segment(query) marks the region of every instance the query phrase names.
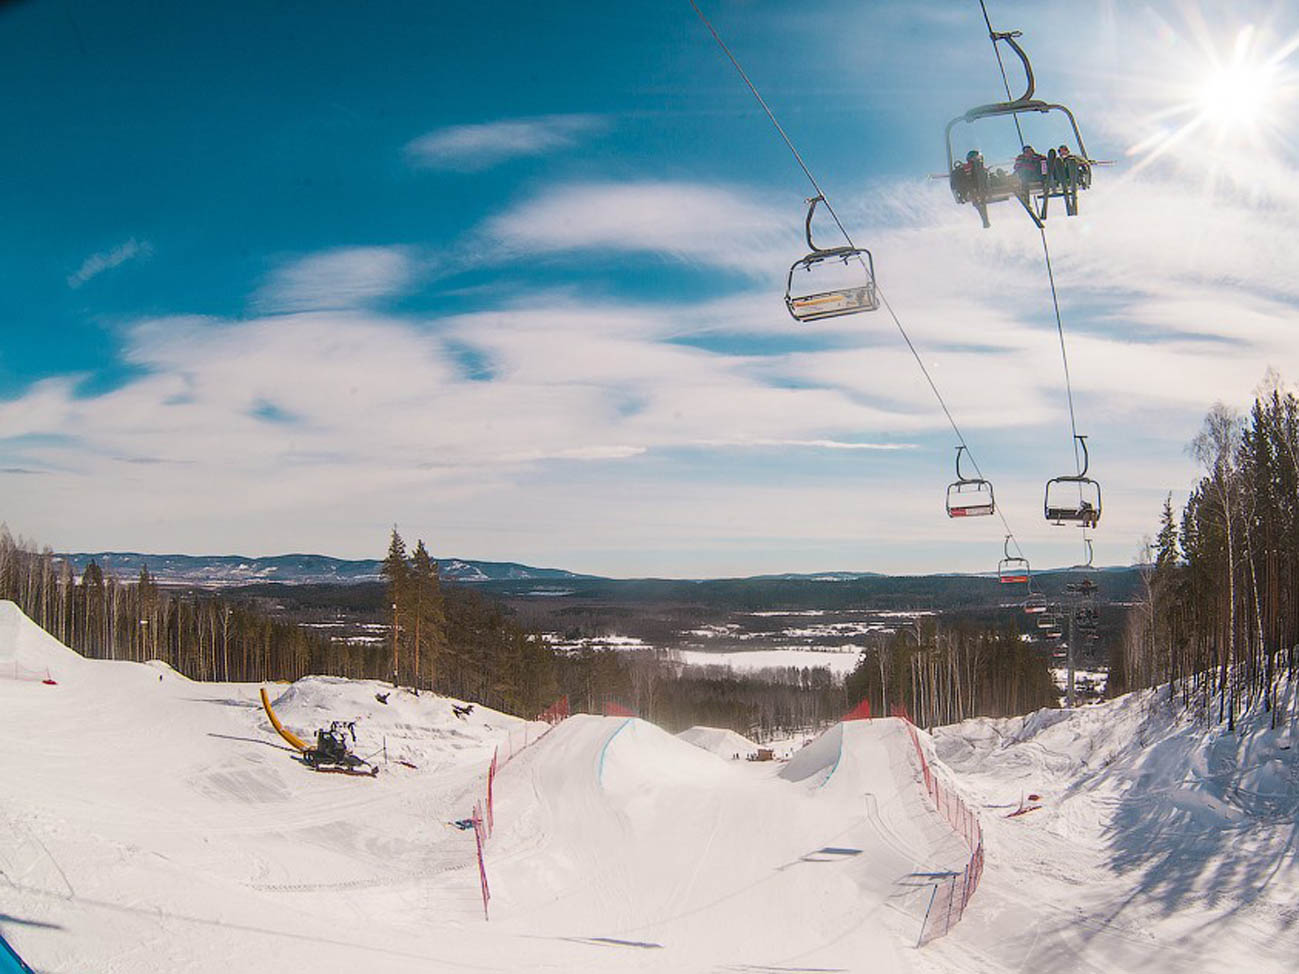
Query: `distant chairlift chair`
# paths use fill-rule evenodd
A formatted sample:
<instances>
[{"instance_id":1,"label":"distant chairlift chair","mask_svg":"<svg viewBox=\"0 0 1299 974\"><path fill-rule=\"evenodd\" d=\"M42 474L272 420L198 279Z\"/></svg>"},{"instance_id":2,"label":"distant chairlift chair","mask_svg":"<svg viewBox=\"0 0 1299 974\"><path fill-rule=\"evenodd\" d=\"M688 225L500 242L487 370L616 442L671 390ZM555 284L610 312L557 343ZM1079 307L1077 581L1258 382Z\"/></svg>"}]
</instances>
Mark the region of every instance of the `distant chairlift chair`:
<instances>
[{"instance_id":1,"label":"distant chairlift chair","mask_svg":"<svg viewBox=\"0 0 1299 974\"><path fill-rule=\"evenodd\" d=\"M788 274L785 301L790 314L797 320L802 322L877 310L880 305L877 290L872 257L869 250L849 246L827 249L818 248L813 242L811 226L817 204L825 200L821 195L809 200L805 229L809 253L792 265Z\"/></svg>"},{"instance_id":2,"label":"distant chairlift chair","mask_svg":"<svg viewBox=\"0 0 1299 974\"><path fill-rule=\"evenodd\" d=\"M1082 449L1082 466L1078 474L1053 478L1047 482L1044 497L1044 512L1046 520L1056 525L1074 525L1084 528L1096 527L1102 514L1101 488L1098 482L1088 477L1089 457L1085 436L1077 434L1076 438Z\"/></svg>"},{"instance_id":3,"label":"distant chairlift chair","mask_svg":"<svg viewBox=\"0 0 1299 974\"><path fill-rule=\"evenodd\" d=\"M947 488L946 503L947 515L951 518L993 515L996 509L993 488L990 482L980 477L965 477L961 470L960 462L962 454L967 448L962 444L956 448L956 466L957 480Z\"/></svg>"},{"instance_id":4,"label":"distant chairlift chair","mask_svg":"<svg viewBox=\"0 0 1299 974\"><path fill-rule=\"evenodd\" d=\"M1030 568L1028 560L1022 557L1010 556L1009 547L1010 536L1007 535L1003 546L1004 558L999 562L998 569L999 582L1003 584L1026 584L1030 582Z\"/></svg>"}]
</instances>

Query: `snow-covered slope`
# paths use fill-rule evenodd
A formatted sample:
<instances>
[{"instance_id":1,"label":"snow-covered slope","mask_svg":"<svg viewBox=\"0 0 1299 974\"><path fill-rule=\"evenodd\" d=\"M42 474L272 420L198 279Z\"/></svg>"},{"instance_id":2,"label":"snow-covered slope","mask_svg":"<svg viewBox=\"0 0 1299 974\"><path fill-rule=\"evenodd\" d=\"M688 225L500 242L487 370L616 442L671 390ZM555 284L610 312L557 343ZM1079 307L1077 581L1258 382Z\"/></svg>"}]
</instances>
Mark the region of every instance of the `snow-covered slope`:
<instances>
[{"instance_id":1,"label":"snow-covered slope","mask_svg":"<svg viewBox=\"0 0 1299 974\"><path fill-rule=\"evenodd\" d=\"M1167 687L1071 712L1052 710L1004 720L978 719L935 731L936 750L966 789L983 801L988 867L973 905L955 934L927 950L949 970L1063 970L1089 972L1293 971L1299 968L1299 832L1299 763L1290 742L1291 699L1283 698L1276 731L1261 705L1242 717L1234 734L1169 706ZM1012 816L1022 806L1036 809Z\"/></svg>"},{"instance_id":2,"label":"snow-covered slope","mask_svg":"<svg viewBox=\"0 0 1299 974\"><path fill-rule=\"evenodd\" d=\"M928 803L905 726L893 718L836 725L783 764L726 760L638 719L575 716L519 752L543 728L482 708L458 720L446 698L392 691L380 684L316 677L270 690L284 724L304 735L333 718L357 721L358 751L388 762L377 779L312 774L266 723L254 685L193 683L158 665L82 660L0 603L0 657L54 673L57 685L0 678L7 746L0 748L0 932L37 971L105 974L240 971L660 971L1105 972L1293 971L1299 951L1299 867L1295 859L1299 776L1289 733L1290 699L1277 731L1261 708L1244 715L1235 734L1182 717L1150 692L1074 712L1044 711L1024 718L970 721L921 737L939 756L933 763L981 812L987 855L982 883L953 932L919 951L913 947L934 877L962 869L969 852ZM449 827L480 794L493 747L515 754L496 777L496 831L487 848L493 919L483 922L472 834Z\"/></svg>"},{"instance_id":3,"label":"snow-covered slope","mask_svg":"<svg viewBox=\"0 0 1299 974\"><path fill-rule=\"evenodd\" d=\"M760 746L732 730L697 725L679 733L678 738L721 757L730 759L737 756L741 759L746 759L758 750Z\"/></svg>"},{"instance_id":4,"label":"snow-covered slope","mask_svg":"<svg viewBox=\"0 0 1299 974\"><path fill-rule=\"evenodd\" d=\"M479 707L461 722L445 698L396 692L379 704L377 684L314 677L271 691L283 723L304 736L329 719L357 720L358 751L390 760L377 779L313 774L296 761L259 710L256 685L198 684L152 665L80 660L5 607L7 643L32 664L59 663L62 678L56 686L0 679L0 709L10 733L0 761L0 932L38 971L106 974L249 971L666 971L808 969L923 971L925 963L912 949L926 893L924 874L959 864L960 853L917 785L914 758L885 720L840 735L833 786L780 779L775 765L722 760L642 721L580 716L567 720L504 766L496 779L496 832L488 847L493 919L482 921L472 836L446 824L468 813L494 747L541 729Z\"/></svg>"}]
</instances>

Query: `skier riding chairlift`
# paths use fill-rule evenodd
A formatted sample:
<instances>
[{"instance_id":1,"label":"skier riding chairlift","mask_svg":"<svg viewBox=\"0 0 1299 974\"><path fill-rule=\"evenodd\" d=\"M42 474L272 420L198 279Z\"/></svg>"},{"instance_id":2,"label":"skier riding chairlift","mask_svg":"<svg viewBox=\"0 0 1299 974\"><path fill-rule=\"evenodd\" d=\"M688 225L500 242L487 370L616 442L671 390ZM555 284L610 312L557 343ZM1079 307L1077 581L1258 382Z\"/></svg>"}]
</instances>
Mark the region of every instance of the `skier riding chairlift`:
<instances>
[{"instance_id":1,"label":"skier riding chairlift","mask_svg":"<svg viewBox=\"0 0 1299 974\"><path fill-rule=\"evenodd\" d=\"M1101 489L1098 482L1088 477L1089 455L1085 435L1076 435L1075 439L1081 447L1081 468L1077 474L1059 476L1047 481L1044 496L1044 514L1047 521L1056 525L1074 524L1083 528L1094 528L1099 522L1102 511Z\"/></svg>"},{"instance_id":2,"label":"skier riding chairlift","mask_svg":"<svg viewBox=\"0 0 1299 974\"><path fill-rule=\"evenodd\" d=\"M990 226L987 210L989 204L1016 198L1039 229L1047 218L1049 199L1062 199L1068 216L1078 215L1078 193L1090 187L1091 169L1080 129L1071 110L1066 106L1035 99L1035 77L1027 54L1015 39L1021 32L993 32L993 43L1005 42L1022 62L1026 78L1026 90L1016 99L977 106L951 120L946 127L946 143L949 178L955 201L959 204L970 203L974 205L985 228ZM1017 119L1020 114L1049 114L1054 112L1063 114L1071 127L1079 151L1072 165L1057 166L1054 172L1046 165L1046 158L1033 153L1037 160L1039 169L1034 180L1021 179L1019 164L1013 177L1000 170L989 173L976 149L967 155L967 165L975 155L985 178L986 190L965 180L965 176L975 176L974 169L965 170L955 159L953 148L953 130L958 123L971 124L985 119L1008 116Z\"/></svg>"}]
</instances>

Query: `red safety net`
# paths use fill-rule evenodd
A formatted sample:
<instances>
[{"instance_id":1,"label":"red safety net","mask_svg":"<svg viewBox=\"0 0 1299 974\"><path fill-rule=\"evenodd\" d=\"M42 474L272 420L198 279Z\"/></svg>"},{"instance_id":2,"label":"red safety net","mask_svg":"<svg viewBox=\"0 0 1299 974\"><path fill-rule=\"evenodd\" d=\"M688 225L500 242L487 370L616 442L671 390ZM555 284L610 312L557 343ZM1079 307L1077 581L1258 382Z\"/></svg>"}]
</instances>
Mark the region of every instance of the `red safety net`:
<instances>
[{"instance_id":1,"label":"red safety net","mask_svg":"<svg viewBox=\"0 0 1299 974\"><path fill-rule=\"evenodd\" d=\"M869 699L863 699L852 709L842 717L842 721L861 720L866 720L871 719L871 708Z\"/></svg>"},{"instance_id":2,"label":"red safety net","mask_svg":"<svg viewBox=\"0 0 1299 974\"><path fill-rule=\"evenodd\" d=\"M609 700L604 703L603 712L604 716L631 718L639 716L635 712L615 701Z\"/></svg>"},{"instance_id":3,"label":"red safety net","mask_svg":"<svg viewBox=\"0 0 1299 974\"><path fill-rule=\"evenodd\" d=\"M980 881L984 863L984 852L982 830L977 817L950 784L944 784L929 763L915 727L909 720L903 718L920 766L923 783L938 812L971 849L971 856L961 872L951 874L936 884L923 922L918 945L923 945L946 934L961 918Z\"/></svg>"},{"instance_id":4,"label":"red safety net","mask_svg":"<svg viewBox=\"0 0 1299 974\"><path fill-rule=\"evenodd\" d=\"M554 724L570 716L569 698L564 696L558 700L540 713L536 718L537 721L542 721L550 724Z\"/></svg>"}]
</instances>

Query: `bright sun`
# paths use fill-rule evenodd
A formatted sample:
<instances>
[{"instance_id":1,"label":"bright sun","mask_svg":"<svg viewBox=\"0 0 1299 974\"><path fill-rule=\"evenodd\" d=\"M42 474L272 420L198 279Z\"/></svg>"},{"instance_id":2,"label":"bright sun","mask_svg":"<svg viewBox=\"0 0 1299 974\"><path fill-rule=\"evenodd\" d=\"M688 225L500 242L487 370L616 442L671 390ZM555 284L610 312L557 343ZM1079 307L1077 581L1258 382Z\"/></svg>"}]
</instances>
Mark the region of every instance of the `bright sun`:
<instances>
[{"instance_id":1,"label":"bright sun","mask_svg":"<svg viewBox=\"0 0 1299 974\"><path fill-rule=\"evenodd\" d=\"M1147 135L1128 148L1128 155L1137 159L1136 169L1143 168L1166 156L1192 148L1206 176L1251 180L1259 166L1288 152L1299 78L1290 59L1299 49L1299 36L1280 44L1247 26L1238 31L1231 46L1226 51L1216 45L1223 33L1213 33L1201 20L1177 48L1198 55L1196 65L1183 64L1180 71L1170 63L1168 73L1151 87L1168 99L1146 119Z\"/></svg>"},{"instance_id":2,"label":"bright sun","mask_svg":"<svg viewBox=\"0 0 1299 974\"><path fill-rule=\"evenodd\" d=\"M1268 117L1274 98L1277 79L1277 66L1268 59L1259 57L1251 48L1253 30L1247 27L1239 33L1231 61L1212 70L1197 92L1195 101L1203 121L1221 137L1249 132Z\"/></svg>"}]
</instances>

